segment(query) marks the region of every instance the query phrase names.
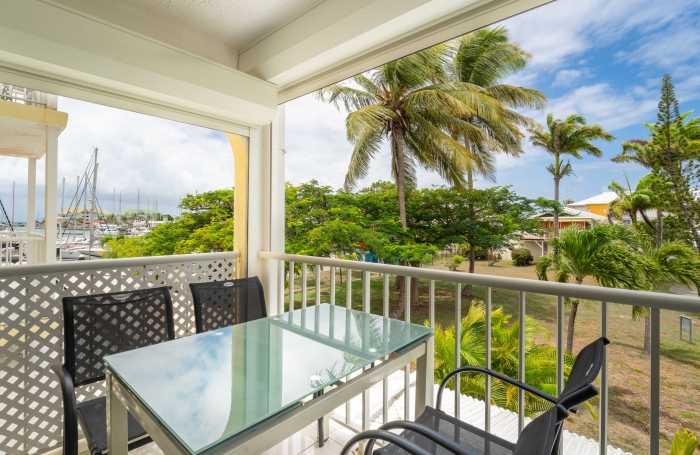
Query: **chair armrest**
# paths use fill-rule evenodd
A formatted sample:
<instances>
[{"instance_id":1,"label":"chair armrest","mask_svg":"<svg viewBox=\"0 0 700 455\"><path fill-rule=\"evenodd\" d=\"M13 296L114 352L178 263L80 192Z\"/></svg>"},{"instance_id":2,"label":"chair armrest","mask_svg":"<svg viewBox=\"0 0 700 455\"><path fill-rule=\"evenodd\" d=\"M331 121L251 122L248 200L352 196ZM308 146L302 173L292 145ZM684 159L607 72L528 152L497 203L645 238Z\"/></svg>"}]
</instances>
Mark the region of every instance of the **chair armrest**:
<instances>
[{"instance_id":1,"label":"chair armrest","mask_svg":"<svg viewBox=\"0 0 700 455\"><path fill-rule=\"evenodd\" d=\"M411 455L433 455L428 451L414 443L405 439L398 435L385 430L368 430L351 437L341 451L339 455L348 455L355 444L360 441L370 439L372 442L377 439L386 441L396 445Z\"/></svg>"},{"instance_id":2,"label":"chair armrest","mask_svg":"<svg viewBox=\"0 0 700 455\"><path fill-rule=\"evenodd\" d=\"M533 387L500 373L481 367L466 366L455 369L444 378L439 387L436 403L436 409L440 410L443 391L449 380L458 375L465 372L477 372L485 374L504 381L539 397L554 404L557 404L557 399L554 397Z\"/></svg>"},{"instance_id":3,"label":"chair armrest","mask_svg":"<svg viewBox=\"0 0 700 455\"><path fill-rule=\"evenodd\" d=\"M419 434L457 455L475 455L458 444L454 441L447 438L445 436L434 430L418 423L409 421L398 420L398 421L389 422L379 427L379 430L386 430L399 429L408 430ZM367 445L365 452L365 455L371 455L371 451L375 440L370 440Z\"/></svg>"},{"instance_id":4,"label":"chair armrest","mask_svg":"<svg viewBox=\"0 0 700 455\"><path fill-rule=\"evenodd\" d=\"M78 427L77 404L75 398L74 384L71 375L63 365L54 365L50 368L57 376L60 384L62 393L64 418L63 421L63 455L78 455Z\"/></svg>"}]
</instances>

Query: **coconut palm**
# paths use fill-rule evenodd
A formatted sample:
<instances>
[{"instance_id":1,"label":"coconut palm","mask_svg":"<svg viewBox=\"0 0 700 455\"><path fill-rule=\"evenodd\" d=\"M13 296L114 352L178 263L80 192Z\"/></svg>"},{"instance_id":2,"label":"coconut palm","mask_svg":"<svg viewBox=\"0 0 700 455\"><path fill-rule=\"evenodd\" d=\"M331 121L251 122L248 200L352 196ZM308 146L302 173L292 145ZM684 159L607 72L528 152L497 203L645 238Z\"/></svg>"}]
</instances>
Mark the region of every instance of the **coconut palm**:
<instances>
[{"instance_id":1,"label":"coconut palm","mask_svg":"<svg viewBox=\"0 0 700 455\"><path fill-rule=\"evenodd\" d=\"M380 151L385 139L390 143L392 176L397 186L399 211L402 226L406 229L406 191L416 186L416 170L419 165L437 173L452 185L459 188L466 187L465 168L472 161L471 152L444 131L456 131L480 142L485 134L481 130L457 120L470 113L463 102L467 97L481 110L486 112L497 108L498 103L481 89L471 84L449 83L445 72L449 50L446 45L439 45L383 65L368 73L353 77L350 84L334 84L317 92L318 97L338 107L343 106L349 113L346 119L347 137L354 146L344 184L346 190L351 190L359 180L367 175L371 161Z\"/></svg>"},{"instance_id":2,"label":"coconut palm","mask_svg":"<svg viewBox=\"0 0 700 455\"><path fill-rule=\"evenodd\" d=\"M503 81L512 74L525 69L532 56L519 47L518 43L510 42L507 29L503 27L483 29L467 34L453 42L454 57L448 70L451 79L458 82L471 84L483 88L486 94L500 104L495 113L482 113L478 106L469 106L472 115L464 116L461 120L471 124L485 132L481 142L476 142L467 136L459 138L472 153L475 161L467 169L469 188L473 188L473 174L479 174L495 182L495 154L500 153L516 156L522 154L521 141L524 137L520 128L535 128L539 125L533 120L512 109L519 108L543 108L546 101L545 95L538 90L505 84ZM463 101L469 105L472 101L468 96Z\"/></svg>"},{"instance_id":3,"label":"coconut palm","mask_svg":"<svg viewBox=\"0 0 700 455\"><path fill-rule=\"evenodd\" d=\"M519 156L522 152L521 142L524 137L521 128L535 128L539 125L533 120L515 111L514 108L543 108L547 98L539 91L533 89L510 85L503 82L507 77L525 68L532 56L519 47L518 43L510 42L507 29L503 27L483 29L467 34L451 43L454 55L447 72L453 82L470 84L483 89L485 94L495 102L486 104L487 110L482 109L480 100L473 97L469 91L454 95L465 103L465 115L461 116L460 120L484 132L482 136L461 134L457 131L453 132L453 136L460 141L471 153L472 160L467 163L467 182L469 189L473 189L474 173L478 174L495 182L496 165L496 154ZM469 273L474 273L476 255L474 246L469 244ZM465 285L462 295L471 296L471 285Z\"/></svg>"},{"instance_id":4,"label":"coconut palm","mask_svg":"<svg viewBox=\"0 0 700 455\"><path fill-rule=\"evenodd\" d=\"M525 342L526 376L526 383L555 396L556 394L557 353L556 348L548 344L540 344L535 341L538 335L549 340L549 332L534 319L526 316L526 338ZM492 348L492 369L508 376L518 377L518 352L519 320L511 324L512 316L504 313L503 308L493 309L491 318ZM468 313L461 321L460 362L462 366L485 366L485 307L482 301L474 300L470 306ZM434 339L435 353L435 381L439 382L455 367L455 327L443 328L436 323ZM513 411L518 410L518 389L514 386L498 381L492 381L491 404ZM481 400L485 400L485 378L483 374L463 374L460 384L461 393ZM525 414L531 416L548 408L550 404L530 394L526 394ZM565 362L564 376L567 380L575 358L567 353L564 358ZM594 415L592 405L588 403L582 406ZM447 386L454 389L454 381Z\"/></svg>"},{"instance_id":5,"label":"coconut palm","mask_svg":"<svg viewBox=\"0 0 700 455\"><path fill-rule=\"evenodd\" d=\"M559 237L551 240L553 251L540 258L536 265L536 272L540 280L548 281L547 272L552 270L556 282L568 282L572 280L580 285L586 277L592 277L599 285L607 287L620 287L630 289L645 289L647 285L647 277L651 272L652 267L644 257L635 251L640 245L640 239L633 229L628 226L620 224L601 224L585 230L572 227L562 230ZM568 324L566 350L572 353L575 321L580 300L571 298Z\"/></svg>"},{"instance_id":6,"label":"coconut palm","mask_svg":"<svg viewBox=\"0 0 700 455\"><path fill-rule=\"evenodd\" d=\"M602 157L602 151L592 143L597 140L611 141L616 139L599 125L587 125L585 118L577 114L572 114L563 120L555 119L551 112L546 118L547 132L541 128L532 128L528 130L531 134L530 140L533 145L544 149L554 156L555 162L546 169L552 174L554 181L554 200L559 203L559 183L565 177L574 173L569 159L564 162L563 157L568 156L582 160L581 152L597 157ZM558 214L554 213L554 237L559 235Z\"/></svg>"}]
</instances>

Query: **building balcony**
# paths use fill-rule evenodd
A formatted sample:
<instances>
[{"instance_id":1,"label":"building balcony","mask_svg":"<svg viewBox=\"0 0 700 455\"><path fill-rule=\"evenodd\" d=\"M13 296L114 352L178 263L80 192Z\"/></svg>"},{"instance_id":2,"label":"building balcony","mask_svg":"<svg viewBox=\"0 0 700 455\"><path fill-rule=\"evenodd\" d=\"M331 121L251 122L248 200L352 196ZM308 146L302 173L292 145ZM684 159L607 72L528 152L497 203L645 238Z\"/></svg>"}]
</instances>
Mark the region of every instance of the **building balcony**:
<instances>
[{"instance_id":1,"label":"building balcony","mask_svg":"<svg viewBox=\"0 0 700 455\"><path fill-rule=\"evenodd\" d=\"M236 252L92 261L0 268L0 375L2 382L0 393L0 453L60 453L62 421L60 387L48 367L62 362L62 296L112 292L168 285L173 299L176 337L184 337L195 333L192 298L188 286L190 282L215 281L236 277L240 256ZM390 276L406 276L419 279L428 289L420 308L411 308L410 292L402 318L420 324L425 313L427 325L435 326L437 309L440 320L459 321L465 315L467 302L461 298L461 285L469 284L483 288L487 313L492 307L492 292L506 290L518 294L518 319L529 314L528 303L539 296L548 296L554 302L549 312L556 321L556 389L561 392L564 381L564 319L566 298L586 299L597 314L600 326L591 336L607 336L616 344L616 334L610 331L609 312L613 303L630 308L634 305L651 307L651 350L649 382L649 445L658 447L663 413L661 402L661 311L698 311L700 298L462 273L457 272L272 253L261 251L257 255L264 266L260 275L265 291L269 315L326 302L389 316ZM372 387L367 409L359 396L334 412L329 443L320 451L335 454L353 432L377 427L385 421L412 417L411 391L416 377L401 371ZM523 402L510 411L461 394L448 393L445 410L473 424L513 441L528 420ZM598 427L597 437L565 433L564 454L623 454L610 441L611 414L608 404L613 392L607 354L599 382ZM312 426L270 449L269 454L318 453ZM519 380L528 376L528 359L523 348L526 334L523 328L518 335ZM104 385L85 386L78 395L80 401L104 395ZM149 445L134 453L159 453L157 446ZM445 299L451 301L452 314L444 315ZM298 270L293 281L289 282L288 270ZM487 336L486 352L491 354L491 337ZM341 285L346 291L340 300L336 292ZM451 296L442 295L445 287L453 289ZM443 302L436 307L436 298ZM487 391L486 402L491 402Z\"/></svg>"}]
</instances>

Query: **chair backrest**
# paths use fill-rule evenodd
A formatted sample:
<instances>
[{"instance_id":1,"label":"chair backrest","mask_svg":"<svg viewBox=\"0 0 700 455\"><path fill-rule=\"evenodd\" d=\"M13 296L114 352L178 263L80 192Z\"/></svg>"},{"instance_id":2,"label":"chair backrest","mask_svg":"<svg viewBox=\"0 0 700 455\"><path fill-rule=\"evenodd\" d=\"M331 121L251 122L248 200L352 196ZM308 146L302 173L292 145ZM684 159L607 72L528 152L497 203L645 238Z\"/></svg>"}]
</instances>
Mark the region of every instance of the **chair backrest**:
<instances>
[{"instance_id":1,"label":"chair backrest","mask_svg":"<svg viewBox=\"0 0 700 455\"><path fill-rule=\"evenodd\" d=\"M560 424L569 414L560 406L555 406L542 414L525 426L519 437L514 449L512 455L552 455L557 439L558 432L562 429Z\"/></svg>"},{"instance_id":2,"label":"chair backrest","mask_svg":"<svg viewBox=\"0 0 700 455\"><path fill-rule=\"evenodd\" d=\"M263 318L267 316L264 295L261 283L257 276L239 279L200 283L190 283L190 288L192 293L195 311L196 332L201 333L228 326Z\"/></svg>"},{"instance_id":3,"label":"chair backrest","mask_svg":"<svg viewBox=\"0 0 700 455\"><path fill-rule=\"evenodd\" d=\"M558 403L569 409L582 403L596 396L598 392L593 383L601 370L605 348L610 342L607 338L601 337L588 345L581 350L577 356L564 389L558 399Z\"/></svg>"},{"instance_id":4,"label":"chair backrest","mask_svg":"<svg viewBox=\"0 0 700 455\"><path fill-rule=\"evenodd\" d=\"M72 377L75 387L103 380L105 376L103 358L105 356L155 344L174 339L173 307L168 287L160 287L148 289L63 298L65 361L64 365Z\"/></svg>"}]
</instances>

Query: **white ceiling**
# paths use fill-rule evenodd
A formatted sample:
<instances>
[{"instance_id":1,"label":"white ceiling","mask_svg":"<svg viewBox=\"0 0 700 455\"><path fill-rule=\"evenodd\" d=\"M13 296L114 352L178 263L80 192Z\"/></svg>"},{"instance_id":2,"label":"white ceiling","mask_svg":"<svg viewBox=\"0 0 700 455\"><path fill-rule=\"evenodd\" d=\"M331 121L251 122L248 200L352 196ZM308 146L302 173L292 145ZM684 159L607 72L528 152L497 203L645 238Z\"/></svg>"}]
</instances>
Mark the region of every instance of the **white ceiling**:
<instances>
[{"instance_id":1,"label":"white ceiling","mask_svg":"<svg viewBox=\"0 0 700 455\"><path fill-rule=\"evenodd\" d=\"M186 38L174 36L165 37L163 32L182 36L184 30L218 42L241 53L278 29L323 1L324 0L48 0L54 3L60 4L112 23L167 42ZM180 47L182 42L175 43L169 42ZM179 28L173 30L172 25Z\"/></svg>"}]
</instances>

